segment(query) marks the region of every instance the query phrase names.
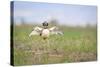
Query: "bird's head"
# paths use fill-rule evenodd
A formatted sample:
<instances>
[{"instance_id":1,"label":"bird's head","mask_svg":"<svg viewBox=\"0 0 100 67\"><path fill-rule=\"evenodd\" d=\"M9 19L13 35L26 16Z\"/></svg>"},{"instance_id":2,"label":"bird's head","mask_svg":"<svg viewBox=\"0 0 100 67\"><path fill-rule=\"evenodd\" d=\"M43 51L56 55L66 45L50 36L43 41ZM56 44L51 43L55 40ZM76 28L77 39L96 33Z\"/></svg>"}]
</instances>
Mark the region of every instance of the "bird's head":
<instances>
[{"instance_id":1,"label":"bird's head","mask_svg":"<svg viewBox=\"0 0 100 67\"><path fill-rule=\"evenodd\" d=\"M48 28L48 24L47 21L45 21L41 24L43 25L44 29Z\"/></svg>"}]
</instances>

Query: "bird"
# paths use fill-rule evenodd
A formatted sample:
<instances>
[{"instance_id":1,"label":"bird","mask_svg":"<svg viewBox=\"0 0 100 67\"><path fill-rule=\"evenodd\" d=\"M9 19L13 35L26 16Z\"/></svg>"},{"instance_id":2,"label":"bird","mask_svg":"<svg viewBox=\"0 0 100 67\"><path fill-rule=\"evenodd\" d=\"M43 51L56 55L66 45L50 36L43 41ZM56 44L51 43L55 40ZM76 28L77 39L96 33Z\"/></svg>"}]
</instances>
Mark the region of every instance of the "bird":
<instances>
[{"instance_id":1,"label":"bird","mask_svg":"<svg viewBox=\"0 0 100 67\"><path fill-rule=\"evenodd\" d=\"M48 23L45 21L42 23L43 27L44 28L36 26L35 29L34 27L32 31L29 35L30 38L32 35L37 35L41 36L44 40L48 39L50 36L51 35L63 35L63 32L58 30L58 27L54 26L50 28L48 28Z\"/></svg>"}]
</instances>

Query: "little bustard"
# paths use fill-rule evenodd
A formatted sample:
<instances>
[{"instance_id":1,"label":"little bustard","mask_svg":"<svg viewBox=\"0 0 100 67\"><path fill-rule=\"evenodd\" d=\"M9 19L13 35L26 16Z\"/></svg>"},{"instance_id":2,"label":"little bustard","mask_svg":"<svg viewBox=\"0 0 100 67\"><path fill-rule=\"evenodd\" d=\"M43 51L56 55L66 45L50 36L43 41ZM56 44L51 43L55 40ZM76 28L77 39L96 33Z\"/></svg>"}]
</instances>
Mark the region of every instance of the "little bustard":
<instances>
[{"instance_id":1,"label":"little bustard","mask_svg":"<svg viewBox=\"0 0 100 67\"><path fill-rule=\"evenodd\" d=\"M33 35L40 35L44 40L48 38L49 36L54 34L57 35L58 34L63 35L63 32L59 31L58 28L59 27L54 26L50 28L48 28L48 23L45 21L45 22L41 24L43 24L43 28L36 26L38 27L35 27L29 35L29 37Z\"/></svg>"}]
</instances>

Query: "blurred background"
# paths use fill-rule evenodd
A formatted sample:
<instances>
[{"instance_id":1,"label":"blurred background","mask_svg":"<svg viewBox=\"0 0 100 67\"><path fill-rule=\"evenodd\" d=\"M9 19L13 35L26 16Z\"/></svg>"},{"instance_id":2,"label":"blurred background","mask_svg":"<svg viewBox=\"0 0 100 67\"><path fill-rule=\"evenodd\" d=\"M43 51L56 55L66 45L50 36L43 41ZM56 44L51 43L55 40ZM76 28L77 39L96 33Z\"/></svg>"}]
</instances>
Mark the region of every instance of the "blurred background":
<instances>
[{"instance_id":1,"label":"blurred background","mask_svg":"<svg viewBox=\"0 0 100 67\"><path fill-rule=\"evenodd\" d=\"M14 9L12 13L14 13L12 17L13 17L14 29L13 33L14 49L14 65L21 65L38 64L48 64L72 62L79 62L92 61L96 61L97 59L97 8L96 6L80 5L62 4L46 3L32 2L18 1L14 1L12 6L14 7L10 9ZM49 42L44 42L42 38L39 36L35 36L29 37L29 35L33 29L33 28L37 26L41 27L44 21L46 21L49 23L49 27L56 26L63 32L64 32L64 35L61 36L57 35L50 36L48 39Z\"/></svg>"},{"instance_id":2,"label":"blurred background","mask_svg":"<svg viewBox=\"0 0 100 67\"><path fill-rule=\"evenodd\" d=\"M49 22L50 24L59 25L57 24L68 26L79 26L83 27L88 26L96 26L97 22L97 7L95 6L79 5L62 4L60 4L47 3L43 3L33 2L35 3L29 2L19 1L15 1L14 4L14 24L18 25L25 24L40 24L44 22L45 21Z\"/></svg>"}]
</instances>

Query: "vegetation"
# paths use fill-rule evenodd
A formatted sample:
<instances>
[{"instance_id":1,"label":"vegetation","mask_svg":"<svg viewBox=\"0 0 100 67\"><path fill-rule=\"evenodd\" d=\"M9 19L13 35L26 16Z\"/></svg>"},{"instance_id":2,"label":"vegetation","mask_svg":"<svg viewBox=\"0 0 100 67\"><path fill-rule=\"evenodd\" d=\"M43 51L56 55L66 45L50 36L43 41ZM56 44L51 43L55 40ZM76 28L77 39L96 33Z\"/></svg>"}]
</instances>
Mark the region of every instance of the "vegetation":
<instances>
[{"instance_id":1,"label":"vegetation","mask_svg":"<svg viewBox=\"0 0 100 67\"><path fill-rule=\"evenodd\" d=\"M61 36L57 35L53 36L52 34L48 40L44 40L39 36L35 36L29 37L29 35L33 28L33 25L27 25L23 24L25 25L15 25L14 28L14 45L13 43L14 47L14 65L22 65L39 64L51 64L58 63L75 62L80 62L89 61L93 61L97 60L97 31L95 27L83 27L85 28L79 27L73 27L63 26L59 26L59 27L64 33L65 34Z\"/></svg>"}]
</instances>

